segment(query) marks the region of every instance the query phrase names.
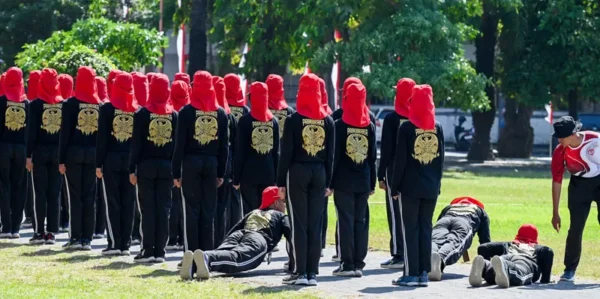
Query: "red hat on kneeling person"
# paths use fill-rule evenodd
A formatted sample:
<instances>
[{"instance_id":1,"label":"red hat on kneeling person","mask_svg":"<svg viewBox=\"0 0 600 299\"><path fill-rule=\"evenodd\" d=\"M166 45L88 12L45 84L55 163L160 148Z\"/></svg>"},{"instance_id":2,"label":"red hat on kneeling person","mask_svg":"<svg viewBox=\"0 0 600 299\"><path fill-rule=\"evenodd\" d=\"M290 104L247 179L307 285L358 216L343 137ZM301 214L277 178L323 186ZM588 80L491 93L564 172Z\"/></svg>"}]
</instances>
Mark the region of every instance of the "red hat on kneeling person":
<instances>
[{"instance_id":1,"label":"red hat on kneeling person","mask_svg":"<svg viewBox=\"0 0 600 299\"><path fill-rule=\"evenodd\" d=\"M262 202L260 207L258 208L261 210L265 210L267 209L278 200L280 199L280 198L278 194L278 187L273 186L269 187L268 187L263 191L262 196Z\"/></svg>"},{"instance_id":2,"label":"red hat on kneeling person","mask_svg":"<svg viewBox=\"0 0 600 299\"><path fill-rule=\"evenodd\" d=\"M516 243L531 244L538 244L538 229L532 224L523 224L519 229L517 234L514 240L512 241Z\"/></svg>"},{"instance_id":3,"label":"red hat on kneeling person","mask_svg":"<svg viewBox=\"0 0 600 299\"><path fill-rule=\"evenodd\" d=\"M483 203L476 199L471 197L458 197L451 201L450 205L459 204L472 204L477 206L481 208L482 209L484 209L484 207Z\"/></svg>"}]
</instances>

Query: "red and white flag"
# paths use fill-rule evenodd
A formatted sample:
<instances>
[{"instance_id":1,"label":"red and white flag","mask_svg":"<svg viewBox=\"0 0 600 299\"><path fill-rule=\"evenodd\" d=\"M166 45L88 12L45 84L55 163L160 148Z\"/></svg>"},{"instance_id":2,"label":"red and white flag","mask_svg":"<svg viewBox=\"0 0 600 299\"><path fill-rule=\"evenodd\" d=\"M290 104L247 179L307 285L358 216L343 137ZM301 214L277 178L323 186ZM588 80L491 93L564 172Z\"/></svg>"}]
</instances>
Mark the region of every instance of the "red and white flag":
<instances>
[{"instance_id":1,"label":"red and white flag","mask_svg":"<svg viewBox=\"0 0 600 299\"><path fill-rule=\"evenodd\" d=\"M185 72L186 59L185 50L185 24L181 24L179 30L178 29L177 41L176 45L177 47L178 63L179 61L178 66L179 72ZM178 0L178 7L181 7L181 0Z\"/></svg>"},{"instance_id":2,"label":"red and white flag","mask_svg":"<svg viewBox=\"0 0 600 299\"><path fill-rule=\"evenodd\" d=\"M547 111L548 115L548 116L544 119L551 124L553 123L553 109L551 101L549 104L545 105L546 113Z\"/></svg>"},{"instance_id":3,"label":"red and white flag","mask_svg":"<svg viewBox=\"0 0 600 299\"><path fill-rule=\"evenodd\" d=\"M240 81L240 87L241 87L244 98L246 98L247 82L247 81L244 74L238 74L241 80ZM249 50L248 44L246 43L242 51L242 57L238 66L241 70L245 65L246 59L245 57Z\"/></svg>"}]
</instances>

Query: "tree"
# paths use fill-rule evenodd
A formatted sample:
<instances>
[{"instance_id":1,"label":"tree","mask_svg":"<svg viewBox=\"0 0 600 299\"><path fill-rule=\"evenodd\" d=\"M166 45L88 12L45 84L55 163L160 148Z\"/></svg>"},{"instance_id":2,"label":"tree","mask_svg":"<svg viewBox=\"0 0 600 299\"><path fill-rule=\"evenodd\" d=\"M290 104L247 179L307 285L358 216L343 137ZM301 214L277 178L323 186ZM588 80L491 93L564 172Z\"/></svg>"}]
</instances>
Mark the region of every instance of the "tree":
<instances>
[{"instance_id":1,"label":"tree","mask_svg":"<svg viewBox=\"0 0 600 299\"><path fill-rule=\"evenodd\" d=\"M94 18L106 18L115 22L123 22L139 24L142 28L149 29L158 29L160 17L160 1L154 0L91 0L88 12L89 17ZM177 0L164 0L163 23L164 28L171 28L173 23L173 16L175 12L177 4ZM129 10L126 16L123 10L125 5Z\"/></svg>"},{"instance_id":2,"label":"tree","mask_svg":"<svg viewBox=\"0 0 600 299\"><path fill-rule=\"evenodd\" d=\"M192 0L190 16L190 40L189 51L190 55L189 58L188 73L193 76L194 73L199 70L206 70L208 40L207 33L207 15L208 5L207 0Z\"/></svg>"},{"instance_id":3,"label":"tree","mask_svg":"<svg viewBox=\"0 0 600 299\"><path fill-rule=\"evenodd\" d=\"M74 77L76 76L80 66L91 66L96 72L97 76L107 77L110 71L116 68L114 64L112 64L111 60L96 52L82 45L78 45L76 46L71 46L65 51L58 52L48 63L48 67L56 69L58 73L68 74Z\"/></svg>"}]
</instances>

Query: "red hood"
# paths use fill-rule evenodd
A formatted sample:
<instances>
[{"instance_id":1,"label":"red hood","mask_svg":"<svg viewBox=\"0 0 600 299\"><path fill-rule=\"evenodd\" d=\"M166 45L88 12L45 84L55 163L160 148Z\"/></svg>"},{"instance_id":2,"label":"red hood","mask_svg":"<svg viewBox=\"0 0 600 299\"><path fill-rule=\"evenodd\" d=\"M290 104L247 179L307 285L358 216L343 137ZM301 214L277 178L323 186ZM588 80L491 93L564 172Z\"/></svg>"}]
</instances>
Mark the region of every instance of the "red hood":
<instances>
[{"instance_id":1,"label":"red hood","mask_svg":"<svg viewBox=\"0 0 600 299\"><path fill-rule=\"evenodd\" d=\"M348 77L344 82L342 90L342 95L341 100L339 104L342 109L343 109L344 105L344 102L346 98L347 88L352 84L362 84L361 80L355 77Z\"/></svg>"},{"instance_id":2,"label":"red hood","mask_svg":"<svg viewBox=\"0 0 600 299\"><path fill-rule=\"evenodd\" d=\"M230 114L231 112L230 108L226 100L225 99L226 88L223 77L215 76L212 79L213 86L215 89L215 94L220 107L221 107L225 110L226 114Z\"/></svg>"},{"instance_id":3,"label":"red hood","mask_svg":"<svg viewBox=\"0 0 600 299\"><path fill-rule=\"evenodd\" d=\"M112 85L112 91L110 101L115 108L125 112L134 112L137 110L138 106L133 88L133 79L131 75L125 72L120 72L116 77Z\"/></svg>"},{"instance_id":4,"label":"red hood","mask_svg":"<svg viewBox=\"0 0 600 299\"><path fill-rule=\"evenodd\" d=\"M166 75L160 74L156 74L150 83L148 100L146 104L146 108L151 112L157 114L166 115L170 114L174 111L169 97L171 92L169 88L169 79Z\"/></svg>"},{"instance_id":5,"label":"red hood","mask_svg":"<svg viewBox=\"0 0 600 299\"><path fill-rule=\"evenodd\" d=\"M261 204L259 208L261 210L265 210L268 208L279 199L278 190L278 188L274 186L270 186L272 187L268 187L263 191Z\"/></svg>"},{"instance_id":6,"label":"red hood","mask_svg":"<svg viewBox=\"0 0 600 299\"><path fill-rule=\"evenodd\" d=\"M199 71L195 73L193 83L191 97L191 105L197 109L206 112L217 111L219 107L216 96L214 88L212 82L212 76L209 72L205 71Z\"/></svg>"},{"instance_id":7,"label":"red hood","mask_svg":"<svg viewBox=\"0 0 600 299\"><path fill-rule=\"evenodd\" d=\"M49 104L56 104L64 100L61 95L60 84L58 78L58 73L53 69L48 68L44 68L41 74L38 84L38 98Z\"/></svg>"},{"instance_id":8,"label":"red hood","mask_svg":"<svg viewBox=\"0 0 600 299\"><path fill-rule=\"evenodd\" d=\"M514 242L518 243L533 244L538 244L538 229L532 224L523 224L519 229L517 234L515 237Z\"/></svg>"},{"instance_id":9,"label":"red hood","mask_svg":"<svg viewBox=\"0 0 600 299\"><path fill-rule=\"evenodd\" d=\"M75 87L75 97L79 100L91 104L101 104L98 94L95 76L96 77L95 70L89 67L85 66L81 66L78 71L76 78Z\"/></svg>"},{"instance_id":10,"label":"red hood","mask_svg":"<svg viewBox=\"0 0 600 299\"><path fill-rule=\"evenodd\" d=\"M354 127L358 127L362 128L370 125L370 121L369 110L366 104L366 88L361 84L352 84L346 89L347 94L346 101L347 105L342 116L342 119L345 123Z\"/></svg>"},{"instance_id":11,"label":"red hood","mask_svg":"<svg viewBox=\"0 0 600 299\"><path fill-rule=\"evenodd\" d=\"M153 79L154 78L158 75L160 74L158 73L150 72L146 74L148 81L149 85Z\"/></svg>"},{"instance_id":12,"label":"red hood","mask_svg":"<svg viewBox=\"0 0 600 299\"><path fill-rule=\"evenodd\" d=\"M188 86L190 86L191 80L190 81L190 76L186 73L176 73L174 79L174 81L182 81L186 83L187 83Z\"/></svg>"},{"instance_id":13,"label":"red hood","mask_svg":"<svg viewBox=\"0 0 600 299\"><path fill-rule=\"evenodd\" d=\"M174 81L171 87L171 93L170 97L175 110L178 111L185 105L189 104L190 100L190 88L188 84L183 81L179 80L180 81Z\"/></svg>"},{"instance_id":14,"label":"red hood","mask_svg":"<svg viewBox=\"0 0 600 299\"><path fill-rule=\"evenodd\" d=\"M23 74L21 69L16 67L10 67L4 75L3 83L3 89L6 97L9 101L16 102L21 102L25 100L26 96L24 90L24 85Z\"/></svg>"},{"instance_id":15,"label":"red hood","mask_svg":"<svg viewBox=\"0 0 600 299\"><path fill-rule=\"evenodd\" d=\"M144 106L146 106L146 103L148 99L149 85L147 76L143 74L138 72L134 72L133 74L132 72L134 92L136 99L137 100L139 105Z\"/></svg>"},{"instance_id":16,"label":"red hood","mask_svg":"<svg viewBox=\"0 0 600 299\"><path fill-rule=\"evenodd\" d=\"M319 78L315 75L310 73L304 75L300 78L297 96L297 112L301 115L311 119L323 119L328 115L321 103L321 99Z\"/></svg>"},{"instance_id":17,"label":"red hood","mask_svg":"<svg viewBox=\"0 0 600 299\"><path fill-rule=\"evenodd\" d=\"M250 88L251 104L252 108L250 112L251 116L257 120L263 122L269 121L273 118L273 114L271 112L268 108L268 89L266 84L261 82L253 82Z\"/></svg>"},{"instance_id":18,"label":"red hood","mask_svg":"<svg viewBox=\"0 0 600 299\"><path fill-rule=\"evenodd\" d=\"M232 106L241 107L245 105L245 99L242 93L241 85L241 81L238 75L230 73L224 77L224 82L226 86L226 99L229 105Z\"/></svg>"},{"instance_id":19,"label":"red hood","mask_svg":"<svg viewBox=\"0 0 600 299\"><path fill-rule=\"evenodd\" d=\"M410 104L409 120L417 127L421 129L427 130L431 130L435 129L435 108L433 100L433 94L432 90L430 86L425 84L426 85L416 85L413 89Z\"/></svg>"},{"instance_id":20,"label":"red hood","mask_svg":"<svg viewBox=\"0 0 600 299\"><path fill-rule=\"evenodd\" d=\"M332 111L328 103L328 96L327 94L325 81L321 78L319 78L320 89L321 99L321 103L323 107L323 108L327 113L327 115L329 115L333 112Z\"/></svg>"},{"instance_id":21,"label":"red hood","mask_svg":"<svg viewBox=\"0 0 600 299\"><path fill-rule=\"evenodd\" d=\"M109 97L108 93L106 80L102 77L96 75L95 79L97 87L99 99L103 102L109 102Z\"/></svg>"},{"instance_id":22,"label":"red hood","mask_svg":"<svg viewBox=\"0 0 600 299\"><path fill-rule=\"evenodd\" d=\"M266 82L268 89L269 108L275 110L280 110L287 109L288 105L286 102L284 95L284 82L282 77L278 75L272 74L267 77Z\"/></svg>"},{"instance_id":23,"label":"red hood","mask_svg":"<svg viewBox=\"0 0 600 299\"><path fill-rule=\"evenodd\" d=\"M395 100L394 104L396 113L400 115L409 118L409 111L410 105L409 107L410 99L412 94L413 88L416 84L412 79L408 78L402 78L397 82L396 89L396 93Z\"/></svg>"},{"instance_id":24,"label":"red hood","mask_svg":"<svg viewBox=\"0 0 600 299\"><path fill-rule=\"evenodd\" d=\"M38 86L41 74L41 71L37 70L35 70L30 72L27 85L27 99L31 101L32 101L38 98Z\"/></svg>"},{"instance_id":25,"label":"red hood","mask_svg":"<svg viewBox=\"0 0 600 299\"><path fill-rule=\"evenodd\" d=\"M484 209L484 207L483 203L476 199L471 197L457 197L459 198L455 198L450 204L452 205L457 204L472 204L477 206L481 208L482 209Z\"/></svg>"},{"instance_id":26,"label":"red hood","mask_svg":"<svg viewBox=\"0 0 600 299\"><path fill-rule=\"evenodd\" d=\"M63 98L63 99L67 99L73 96L74 93L73 88L74 82L73 77L67 74L62 74L58 75L58 81L60 85L61 94ZM99 94L100 92L100 87L98 82L96 79L96 81L98 88Z\"/></svg>"},{"instance_id":27,"label":"red hood","mask_svg":"<svg viewBox=\"0 0 600 299\"><path fill-rule=\"evenodd\" d=\"M111 98L112 92L112 87L114 83L114 81L119 73L122 71L114 69L110 71L110 72L107 79L107 89L109 97L110 98Z\"/></svg>"}]
</instances>

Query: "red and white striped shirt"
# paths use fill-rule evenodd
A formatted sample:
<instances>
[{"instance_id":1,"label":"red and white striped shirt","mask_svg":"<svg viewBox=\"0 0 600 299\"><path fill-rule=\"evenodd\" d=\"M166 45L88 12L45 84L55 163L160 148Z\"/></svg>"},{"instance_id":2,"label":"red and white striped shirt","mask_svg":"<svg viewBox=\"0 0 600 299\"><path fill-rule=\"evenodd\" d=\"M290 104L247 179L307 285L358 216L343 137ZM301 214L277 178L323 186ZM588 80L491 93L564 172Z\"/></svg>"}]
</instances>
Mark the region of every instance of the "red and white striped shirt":
<instances>
[{"instance_id":1,"label":"red and white striped shirt","mask_svg":"<svg viewBox=\"0 0 600 299\"><path fill-rule=\"evenodd\" d=\"M600 175L600 135L597 133L589 131L581 132L583 136L582 142L579 146L574 148L569 146L564 147L560 144L557 146L553 154L551 166L553 181L558 183L562 183L565 168L574 176L578 176L586 178L591 178Z\"/></svg>"}]
</instances>

